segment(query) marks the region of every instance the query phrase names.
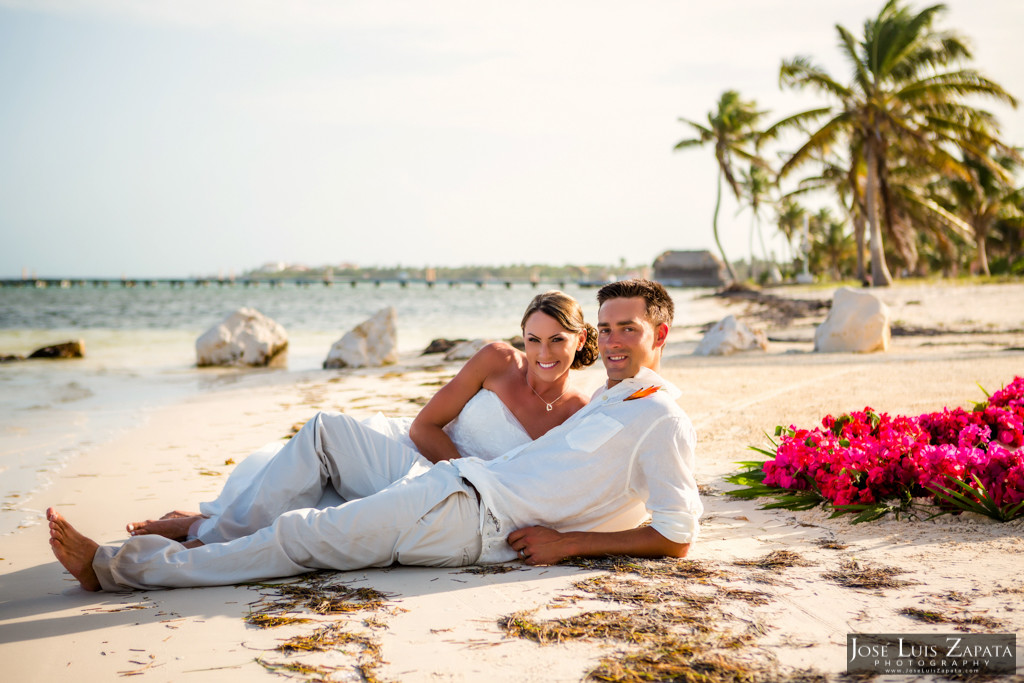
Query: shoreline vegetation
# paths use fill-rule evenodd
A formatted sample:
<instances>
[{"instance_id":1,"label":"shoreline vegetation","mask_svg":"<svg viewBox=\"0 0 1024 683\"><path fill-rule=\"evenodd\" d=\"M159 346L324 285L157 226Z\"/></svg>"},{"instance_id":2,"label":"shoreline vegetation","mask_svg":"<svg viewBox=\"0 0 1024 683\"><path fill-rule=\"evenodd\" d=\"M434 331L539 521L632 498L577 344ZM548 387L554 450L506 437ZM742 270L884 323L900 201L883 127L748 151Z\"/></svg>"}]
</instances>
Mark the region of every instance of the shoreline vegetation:
<instances>
[{"instance_id":1,"label":"shoreline vegetation","mask_svg":"<svg viewBox=\"0 0 1024 683\"><path fill-rule=\"evenodd\" d=\"M774 208L776 226L785 236L791 260L806 276L808 269L877 286L891 285L896 275L1024 273L1024 196L1019 179L1024 160L1018 144L1003 138L998 117L979 105L995 103L1016 109L1017 97L973 67L970 39L941 25L947 6L938 4L918 8L902 0L887 0L858 32L836 24L838 48L849 68L836 79L819 63L820 56L800 54L782 61L779 68L779 88L814 93L821 99L813 108L775 118L735 90L726 90L703 121L679 118L693 136L677 142L675 151L711 146L716 161L717 181L716 200L711 221L714 240L732 281L740 279L719 237L718 220L724 189L751 218L748 255L755 263L755 235L764 267L753 279L771 277L772 256L765 247L763 226L768 207ZM806 204L807 196L829 201L816 210Z\"/></svg>"}]
</instances>

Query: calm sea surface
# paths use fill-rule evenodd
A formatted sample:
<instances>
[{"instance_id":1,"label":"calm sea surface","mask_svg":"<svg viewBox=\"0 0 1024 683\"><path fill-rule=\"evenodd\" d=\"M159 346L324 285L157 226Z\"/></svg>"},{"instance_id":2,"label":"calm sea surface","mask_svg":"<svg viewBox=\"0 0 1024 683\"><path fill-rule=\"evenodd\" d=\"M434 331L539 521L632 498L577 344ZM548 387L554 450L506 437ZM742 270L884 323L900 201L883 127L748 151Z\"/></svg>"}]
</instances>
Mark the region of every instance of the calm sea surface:
<instances>
[{"instance_id":1,"label":"calm sea surface","mask_svg":"<svg viewBox=\"0 0 1024 683\"><path fill-rule=\"evenodd\" d=\"M505 338L519 333L521 314L533 296L549 287L462 284L458 287L386 284L331 287L284 285L278 287L210 286L173 289L166 286L142 287L0 288L0 354L27 354L39 347L71 339L85 340L86 359L65 361L26 361L0 365L0 534L41 519L34 492L46 485L49 476L77 454L102 443L143 421L149 410L197 393L224 387L225 373L195 368L195 338L239 307L253 307L285 326L290 340L285 368L231 371L252 381L287 379L288 374L318 370L332 345L342 334L386 306L397 309L400 352L419 352L434 338ZM565 290L580 300L588 321L596 321L596 289L567 285ZM674 290L678 324L685 322L687 303L695 294L695 290Z\"/></svg>"}]
</instances>

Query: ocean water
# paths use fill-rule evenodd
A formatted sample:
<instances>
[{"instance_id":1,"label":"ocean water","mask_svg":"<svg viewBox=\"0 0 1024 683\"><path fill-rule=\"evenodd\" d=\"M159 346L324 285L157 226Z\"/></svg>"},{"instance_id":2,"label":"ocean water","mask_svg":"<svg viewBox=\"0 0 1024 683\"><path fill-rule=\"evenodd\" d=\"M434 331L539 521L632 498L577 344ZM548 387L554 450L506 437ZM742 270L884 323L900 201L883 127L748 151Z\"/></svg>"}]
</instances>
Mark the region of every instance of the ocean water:
<instances>
[{"instance_id":1,"label":"ocean water","mask_svg":"<svg viewBox=\"0 0 1024 683\"><path fill-rule=\"evenodd\" d=\"M366 283L355 286L279 286L138 287L0 288L0 354L26 355L38 347L73 339L84 339L87 357L73 360L34 360L0 364L0 535L42 519L38 493L68 460L141 424L150 410L201 392L219 390L229 381L286 381L289 375L319 370L331 346L345 332L388 305L397 310L399 352L418 353L434 338L505 338L518 334L523 310L534 295L550 287L463 284L457 287ZM272 369L197 369L194 346L197 337L239 307L253 307L285 326L290 344L283 366ZM581 301L587 321L596 321L596 289L567 285L564 290ZM695 296L695 290L672 290L677 304L677 325L685 316L686 302Z\"/></svg>"}]
</instances>

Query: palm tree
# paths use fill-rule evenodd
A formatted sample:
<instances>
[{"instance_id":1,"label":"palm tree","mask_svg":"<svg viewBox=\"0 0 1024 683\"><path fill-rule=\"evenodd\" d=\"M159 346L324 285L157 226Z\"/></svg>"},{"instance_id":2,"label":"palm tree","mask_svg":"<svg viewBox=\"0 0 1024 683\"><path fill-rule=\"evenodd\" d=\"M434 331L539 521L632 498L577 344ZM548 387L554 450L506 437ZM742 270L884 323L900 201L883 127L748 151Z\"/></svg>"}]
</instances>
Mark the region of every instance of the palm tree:
<instances>
[{"instance_id":1,"label":"palm tree","mask_svg":"<svg viewBox=\"0 0 1024 683\"><path fill-rule=\"evenodd\" d=\"M971 172L971 180L951 179L947 185L955 206L970 226L976 245L978 270L986 276L991 275L986 246L988 235L997 221L1022 221L1024 215L1018 205L1024 195L1024 188L1015 188L978 159L965 155L964 162ZM993 160L1009 172L1015 171L1017 167L1016 160L1006 155L996 155Z\"/></svg>"},{"instance_id":2,"label":"palm tree","mask_svg":"<svg viewBox=\"0 0 1024 683\"><path fill-rule=\"evenodd\" d=\"M824 270L823 265L830 271L833 280L842 280L844 272L855 257L856 244L853 236L846 232L846 222L833 216L830 208L824 207L809 218L812 248L812 261L817 269Z\"/></svg>"},{"instance_id":3,"label":"palm tree","mask_svg":"<svg viewBox=\"0 0 1024 683\"><path fill-rule=\"evenodd\" d=\"M821 169L820 175L802 179L796 189L783 196L784 200L815 191L826 190L834 192L839 204L854 226L853 236L856 247L856 278L863 283L867 283L864 259L865 243L864 172L863 159L858 156L856 148L851 151L849 162L841 159L824 159L820 161Z\"/></svg>"},{"instance_id":4,"label":"palm tree","mask_svg":"<svg viewBox=\"0 0 1024 683\"><path fill-rule=\"evenodd\" d=\"M701 146L712 142L718 167L716 199L713 217L713 236L732 281L737 281L737 276L722 246L718 229L718 217L721 201L723 178L729 185L737 201L741 200L742 192L736 176L735 159L741 159L753 164L762 166L766 163L757 156L754 150L760 135L758 124L767 112L757 110L755 101L743 101L737 91L729 90L721 95L716 108L707 114L707 125L683 118L679 119L693 128L697 132L697 137L680 141L675 146L675 150Z\"/></svg>"},{"instance_id":5,"label":"palm tree","mask_svg":"<svg viewBox=\"0 0 1024 683\"><path fill-rule=\"evenodd\" d=\"M753 244L755 231L760 241L763 262L769 262L769 256L761 226L761 217L763 205L766 201L771 203L770 194L776 186L774 180L772 172L766 166L751 164L748 170L743 171L740 183L744 198L751 211L751 225L749 243L751 278L757 281L757 276L754 268L755 260Z\"/></svg>"},{"instance_id":6,"label":"palm tree","mask_svg":"<svg viewBox=\"0 0 1024 683\"><path fill-rule=\"evenodd\" d=\"M876 18L865 21L863 37L859 39L837 24L841 50L853 68L853 83L843 85L805 56L783 61L779 82L788 87L817 89L836 101L834 105L802 112L769 129L824 121L782 167L782 175L816 156L821 156L840 141L862 153L866 169L864 204L870 236L872 283L877 286L891 284L892 279L885 261L882 236L882 219L891 235L894 228L894 208L890 198L889 175L896 160L965 178L969 175L953 152L958 147L972 151L998 175L1006 172L979 152L992 146L1003 152L1011 151L997 139L998 127L992 114L963 103L964 96L981 95L1016 106L1016 100L997 84L961 64L972 56L964 40L955 33L935 30L932 24L945 7L937 4L914 14L898 0L887 0Z\"/></svg>"},{"instance_id":7,"label":"palm tree","mask_svg":"<svg viewBox=\"0 0 1024 683\"><path fill-rule=\"evenodd\" d=\"M791 262L795 259L793 251L793 240L802 230L807 210L796 201L792 193L782 197L776 207L777 226L786 239L789 255Z\"/></svg>"}]
</instances>

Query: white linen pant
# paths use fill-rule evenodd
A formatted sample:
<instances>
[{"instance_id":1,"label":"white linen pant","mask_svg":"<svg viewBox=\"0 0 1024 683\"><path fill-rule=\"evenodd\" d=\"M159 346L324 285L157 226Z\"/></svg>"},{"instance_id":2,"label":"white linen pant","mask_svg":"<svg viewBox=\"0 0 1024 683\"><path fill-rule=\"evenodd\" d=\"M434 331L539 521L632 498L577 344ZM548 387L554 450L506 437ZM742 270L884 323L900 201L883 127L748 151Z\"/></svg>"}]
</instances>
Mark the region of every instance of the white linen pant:
<instances>
[{"instance_id":1,"label":"white linen pant","mask_svg":"<svg viewBox=\"0 0 1024 683\"><path fill-rule=\"evenodd\" d=\"M247 468L248 458L232 473L218 502L222 504L217 514L199 525L196 538L207 544L223 542L245 536L271 524L278 516L289 510L316 507L329 486L346 502L372 495L405 477L423 474L432 464L411 448L368 427L361 422L344 414L320 412L258 469ZM245 479L237 492L232 490L236 485L236 474Z\"/></svg>"},{"instance_id":2,"label":"white linen pant","mask_svg":"<svg viewBox=\"0 0 1024 683\"><path fill-rule=\"evenodd\" d=\"M104 590L220 585L299 574L314 569L353 569L397 563L434 566L462 566L476 562L481 552L480 507L475 491L448 462L430 467L414 466L417 453L345 416L318 414L263 470L262 475L225 509L219 526L224 534L239 534L231 540L190 549L175 541L152 535L134 536L120 548L100 547L92 565ZM303 507L316 502L329 483L349 502L320 510ZM401 475L403 456L411 466Z\"/></svg>"}]
</instances>

